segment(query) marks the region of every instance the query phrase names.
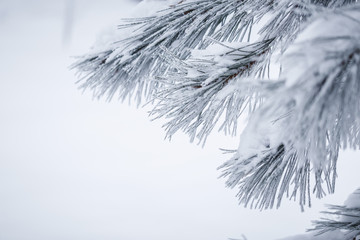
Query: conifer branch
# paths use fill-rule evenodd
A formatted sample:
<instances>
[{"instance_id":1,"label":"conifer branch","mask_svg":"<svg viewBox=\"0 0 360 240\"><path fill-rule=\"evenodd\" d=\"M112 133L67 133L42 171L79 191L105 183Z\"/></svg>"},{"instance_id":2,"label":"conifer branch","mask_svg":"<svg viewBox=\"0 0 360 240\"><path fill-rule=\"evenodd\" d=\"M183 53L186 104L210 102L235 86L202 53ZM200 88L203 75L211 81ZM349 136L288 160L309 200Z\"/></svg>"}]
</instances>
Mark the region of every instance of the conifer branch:
<instances>
[{"instance_id":1,"label":"conifer branch","mask_svg":"<svg viewBox=\"0 0 360 240\"><path fill-rule=\"evenodd\" d=\"M308 231L316 231L317 236L328 232L341 230L346 231L345 233L347 237L346 240L351 240L360 234L360 207L352 207L333 205L328 206L329 211L323 211L322 213L327 215L330 217L324 218L313 222L314 228Z\"/></svg>"},{"instance_id":2,"label":"conifer branch","mask_svg":"<svg viewBox=\"0 0 360 240\"><path fill-rule=\"evenodd\" d=\"M167 84L156 98L160 100L155 106L151 114L156 116L156 118L164 117L169 120L164 126L167 131L167 136L170 138L176 131L180 129L190 135L192 141L197 137L199 141L205 143L207 137L215 126L225 110L226 117L220 128L227 133L236 134L237 122L240 115L244 110L250 106L250 111L254 110L259 103L260 90L262 85L258 82L254 83L250 80L257 75L261 75L266 67L268 54L273 40L268 40L253 44L244 44L240 47L230 47L225 45L225 52L219 54L219 48L216 54L209 54L209 49L198 52L200 58L191 58L185 61L179 59L171 60L172 71L158 80L166 82L167 77L174 81Z\"/></svg>"},{"instance_id":3,"label":"conifer branch","mask_svg":"<svg viewBox=\"0 0 360 240\"><path fill-rule=\"evenodd\" d=\"M327 192L331 193L335 190L336 168L339 149L360 148L360 101L358 95L360 91L360 23L360 4L355 0L261 0L257 1L243 0L191 0L181 1L158 13L154 16L129 20L119 28L134 29L130 36L111 44L105 50L85 56L73 65L83 74L80 87L92 89L97 97L106 95L110 99L117 93L121 99L133 96L140 102L143 97L155 104L151 115L155 118L165 117L168 121L164 126L169 138L179 130L185 131L193 141L196 137L203 144L218 122L225 133L236 135L238 117L247 110L250 116L248 125L242 134L239 149L233 157L220 167L223 171L222 176L227 178L227 186L240 188L238 196L241 203L262 209L280 205L283 197L297 198L302 208L311 204L311 190L319 198ZM283 70L279 79L270 79L266 74L275 58L280 57ZM254 37L252 29L266 19L259 33ZM314 183L309 182L314 178Z\"/></svg>"},{"instance_id":4,"label":"conifer branch","mask_svg":"<svg viewBox=\"0 0 360 240\"><path fill-rule=\"evenodd\" d=\"M327 36L323 36L323 31L311 28L318 25L324 28L325 20L322 15L308 27L310 32L304 32L305 40L296 42L283 59L288 62L288 68L284 75L286 79L285 85L274 92L272 97L266 100L258 110L253 114L242 136L241 142L249 141L250 136L256 140L247 144L241 143L237 154L220 168L224 170L223 176L228 178L227 183L229 187L239 186L239 200L246 205L256 202L254 207L265 208L272 208L277 200L278 207L285 193L293 186L291 197L299 196L299 202L302 208L306 202L310 205L310 169L312 169L315 181L313 191L319 199L326 193L322 186L325 181L328 193L333 193L335 188L336 168L339 149L349 147L355 149L360 148L360 102L358 95L360 88L360 35L354 35L353 31L360 31L360 24L354 23L348 16L358 16L358 9L347 10L343 14L333 13L331 21L328 26L337 29ZM351 26L347 29L340 31L343 20ZM302 62L306 65L295 66L295 62Z\"/></svg>"}]
</instances>

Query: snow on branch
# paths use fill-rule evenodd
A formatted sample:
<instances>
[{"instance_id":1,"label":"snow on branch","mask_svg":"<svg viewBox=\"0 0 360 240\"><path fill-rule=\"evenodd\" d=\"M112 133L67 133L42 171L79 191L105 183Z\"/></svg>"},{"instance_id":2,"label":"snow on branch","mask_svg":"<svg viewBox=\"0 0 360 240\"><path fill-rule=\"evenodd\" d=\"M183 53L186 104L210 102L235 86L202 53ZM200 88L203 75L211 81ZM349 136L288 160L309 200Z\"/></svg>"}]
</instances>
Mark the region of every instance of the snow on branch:
<instances>
[{"instance_id":1,"label":"snow on branch","mask_svg":"<svg viewBox=\"0 0 360 240\"><path fill-rule=\"evenodd\" d=\"M155 105L151 115L155 118L166 118L167 122L164 126L169 138L179 130L186 132L192 140L198 139L203 145L216 124L220 122L220 130L235 135L239 116L247 109L249 114L249 122L242 134L238 150L234 156L222 166L223 176L227 178L227 186L239 188L238 196L241 203L259 208L271 208L280 204L283 197L298 198L301 207L311 205L310 196L313 191L319 199L327 192L332 193L335 187L336 169L339 149L360 148L360 23L360 6L357 0L189 0L178 2L153 16L128 20L118 27L132 30L129 35L79 59L73 67L79 70L82 77L79 82L82 88L92 90L97 97L107 96L109 100L116 95L123 100L134 95L139 104L144 97ZM269 79L268 73L275 58L280 58L282 67L280 79ZM259 25L263 27L256 33L251 32ZM314 177L314 185L310 180Z\"/></svg>"},{"instance_id":2,"label":"snow on branch","mask_svg":"<svg viewBox=\"0 0 360 240\"><path fill-rule=\"evenodd\" d=\"M316 235L321 235L325 233L337 231L341 231L344 236L344 240L351 240L360 238L360 189L358 189L348 198L344 205L340 206L336 205L328 205L328 211L323 211L322 213L328 216L321 219L313 222L314 228L309 230L316 233Z\"/></svg>"},{"instance_id":3,"label":"snow on branch","mask_svg":"<svg viewBox=\"0 0 360 240\"><path fill-rule=\"evenodd\" d=\"M165 47L182 60L187 59L190 55L190 49L203 49L209 46L212 42L208 37L223 42L240 42L247 39L251 36L251 30L253 25L266 15L276 15L275 19L266 27L262 31L264 35L263 40L276 38L281 40L287 37L286 33L291 33L287 38L292 39L298 26L308 13L295 11L291 0L284 1L262 0L257 1L243 0L230 1L226 0L193 0L191 1L183 1L159 12L155 16L131 19L126 19L127 23L122 24L118 28L129 28L133 30L129 36L112 43L106 47L82 57L73 66L81 73L80 88L91 89L96 97L108 96L109 101L116 93L122 100L135 94L138 104L143 96L150 98L159 89L158 82L154 83L151 79L155 76L161 76L167 71L169 66L161 60L161 48Z\"/></svg>"},{"instance_id":4,"label":"snow on branch","mask_svg":"<svg viewBox=\"0 0 360 240\"><path fill-rule=\"evenodd\" d=\"M123 99L134 94L140 102L142 95L150 96L157 91L158 85L151 81L151 76L161 75L167 70L168 66L164 65L159 57L162 47L168 48L181 59L186 59L189 55L188 49L203 48L210 44L203 39L214 34L216 39L233 41L242 39L251 26L253 19L243 8L249 1L203 0L186 1L159 12L156 16L137 19L131 19L129 23L120 26L121 28L128 27L134 27L134 32L128 37L110 45L109 49L84 56L73 67L78 69L84 76L81 87L93 89L95 96L101 97L106 94L110 100L116 92Z\"/></svg>"},{"instance_id":5,"label":"snow on branch","mask_svg":"<svg viewBox=\"0 0 360 240\"><path fill-rule=\"evenodd\" d=\"M360 189L358 189L350 195L343 205L327 205L328 210L322 212L325 216L319 220L313 221L313 229L307 229L308 233L304 234L286 237L280 240L360 240Z\"/></svg>"},{"instance_id":6,"label":"snow on branch","mask_svg":"<svg viewBox=\"0 0 360 240\"><path fill-rule=\"evenodd\" d=\"M330 209L321 213L331 216L335 216L337 219L324 218L320 220L314 221L315 227L312 231L317 231L318 235L328 232L340 230L346 230L348 237L347 239L352 240L356 236L360 234L360 207L351 208L344 206L331 205L327 207Z\"/></svg>"},{"instance_id":7,"label":"snow on branch","mask_svg":"<svg viewBox=\"0 0 360 240\"><path fill-rule=\"evenodd\" d=\"M239 186L238 197L243 204L261 208L272 208L276 202L278 207L284 195L288 193L292 184L291 198L299 197L299 202L302 207L307 203L311 206L310 197L310 171L314 173L315 183L312 191L320 198L324 195L323 182L326 183L327 192L332 193L335 187L336 167L339 149L351 148L356 149L360 148L360 99L358 95L360 88L360 23L360 6L356 5L351 8L332 10L325 15L319 13L318 17L314 17L310 23L283 56L285 85L276 90L272 94L251 117L248 124L241 137L240 146L235 156L222 166L223 176L228 178L227 183L229 187Z\"/></svg>"},{"instance_id":8,"label":"snow on branch","mask_svg":"<svg viewBox=\"0 0 360 240\"><path fill-rule=\"evenodd\" d=\"M158 80L164 82L164 88L156 97L159 101L155 106L151 113L157 117L164 117L169 120L164 126L167 131L167 136L171 137L176 131L180 129L189 134L192 141L196 137L204 143L206 139L224 112L226 117L220 128L227 133L236 134L238 117L247 108L253 111L259 103L259 91L265 83L255 82L251 80L258 75L263 75L267 67L270 48L273 39L251 44L242 43L224 44L222 47L216 44L204 50L197 50L192 51L192 57L184 62L176 58L168 59L169 63L172 67L172 70ZM172 82L167 82L167 79L172 79Z\"/></svg>"}]
</instances>

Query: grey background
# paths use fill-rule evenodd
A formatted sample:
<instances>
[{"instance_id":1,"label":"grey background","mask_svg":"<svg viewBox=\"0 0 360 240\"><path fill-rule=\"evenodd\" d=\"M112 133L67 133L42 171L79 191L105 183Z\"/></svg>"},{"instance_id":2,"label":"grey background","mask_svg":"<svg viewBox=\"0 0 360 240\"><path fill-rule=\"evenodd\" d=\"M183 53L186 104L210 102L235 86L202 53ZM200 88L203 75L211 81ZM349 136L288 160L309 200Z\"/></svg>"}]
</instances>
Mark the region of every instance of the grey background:
<instances>
[{"instance_id":1,"label":"grey background","mask_svg":"<svg viewBox=\"0 0 360 240\"><path fill-rule=\"evenodd\" d=\"M78 80L68 66L75 61L72 57L86 52L104 30L116 25L121 17L132 15L131 9L135 3L122 0L85 1L3 0L0 4L0 239L61 239L182 240L186 239L215 240L240 237L244 233L250 240L273 239L303 232L310 224L310 220L318 218L324 203L341 204L351 192L360 185L358 152L342 152L339 159L337 193L322 200L313 199L313 207L301 213L297 203L286 201L279 210L263 211L245 209L237 204L236 190L225 189L223 180L216 178L221 174L215 169L230 156L222 155L218 148L236 148L239 140L214 133L204 148L190 143L187 137L180 133L170 142L163 140L164 134L161 121L151 122L147 116L147 109L139 109L116 101L109 102L93 100L90 93L82 94L74 83Z\"/></svg>"}]
</instances>

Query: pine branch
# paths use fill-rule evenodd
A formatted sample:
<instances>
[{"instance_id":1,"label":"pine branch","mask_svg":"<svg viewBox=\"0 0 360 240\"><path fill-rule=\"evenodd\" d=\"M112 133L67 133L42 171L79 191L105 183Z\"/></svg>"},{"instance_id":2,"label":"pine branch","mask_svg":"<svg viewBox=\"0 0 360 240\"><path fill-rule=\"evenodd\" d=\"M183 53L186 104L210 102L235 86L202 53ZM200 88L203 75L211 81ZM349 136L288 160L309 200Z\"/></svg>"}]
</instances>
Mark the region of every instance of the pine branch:
<instances>
[{"instance_id":1,"label":"pine branch","mask_svg":"<svg viewBox=\"0 0 360 240\"><path fill-rule=\"evenodd\" d=\"M175 56L182 60L186 60L190 55L189 49L205 49L213 41L209 37L217 41L224 42L224 41L233 42L242 41L246 35L250 36L252 26L267 14L271 14L275 16L261 32L265 34L261 41L271 41L268 52L269 56L276 49L277 43L292 41L299 28L299 23L308 17L309 12L304 10L300 12L290 0L284 1L263 0L259 1L241 0L234 1L220 0L199 0L195 1L182 1L161 12L156 16L137 19L127 19L128 23L120 26L121 28L128 27L137 27L131 36L110 45L107 50L87 55L74 64L72 68L77 68L82 75L80 88L92 90L95 96L99 98L106 95L109 101L116 94L123 100L134 95L139 105L144 95L149 101L163 87L162 82L152 80L158 76L162 77L168 71L171 66L163 60L161 49L166 48ZM256 64L256 66L265 66L265 64ZM262 71L262 69L253 70L253 72ZM175 81L170 78L170 83Z\"/></svg>"},{"instance_id":2,"label":"pine branch","mask_svg":"<svg viewBox=\"0 0 360 240\"><path fill-rule=\"evenodd\" d=\"M307 231L315 231L317 236L329 232L341 230L344 231L344 235L347 236L346 240L353 240L356 236L360 235L360 207L352 207L333 205L328 205L329 211L323 211L322 213L330 216L327 218L323 218L319 220L313 222L314 228ZM333 216L333 218L329 217Z\"/></svg>"},{"instance_id":3,"label":"pine branch","mask_svg":"<svg viewBox=\"0 0 360 240\"><path fill-rule=\"evenodd\" d=\"M293 186L291 197L300 196L299 202L302 208L306 202L310 205L310 168L315 176L315 184L313 190L320 199L325 193L322 186L325 181L329 193L335 192L336 166L339 149L349 147L355 149L360 147L360 101L358 94L360 87L360 36L353 33L360 32L360 24L353 20L359 17L359 5L348 9L332 11L331 22L321 14L308 28L285 56L283 60L288 63L284 76L286 80L286 84L273 93L273 97L268 99L264 103L252 116L243 134L238 152L234 157L222 166L224 172L222 176L227 177L227 185L231 187L238 186L240 202L246 205L255 202L255 207L264 208L270 208L274 206L276 199L278 207L284 194ZM241 142L249 141L250 137L256 141L245 144ZM347 23L347 28L343 30L342 25Z\"/></svg>"},{"instance_id":4,"label":"pine branch","mask_svg":"<svg viewBox=\"0 0 360 240\"><path fill-rule=\"evenodd\" d=\"M151 113L158 118L163 117L170 119L164 126L167 131L167 137L169 138L180 129L189 134L192 142L196 137L204 144L208 136L225 111L225 119L220 128L227 133L236 134L237 122L239 117L248 106L251 113L259 104L259 98L260 86L264 88L272 88L278 84L260 84L261 80L265 78L266 70L269 71L269 64L273 51L277 49L277 45L286 39L289 43L299 31L299 23L311 14L304 7L302 12L294 10L292 1L282 1L276 10L271 12L280 23L272 21L275 26L271 28L271 24L261 30L265 34L262 41L252 44L241 43L246 46L229 52L213 54L207 47L203 52L210 52L209 56L194 59L194 53L190 54L190 58L185 63L175 56L169 49L163 58L168 60L168 65L174 69L161 78L164 83L164 89L157 96L160 102ZM269 8L254 15L251 19L260 19L273 7L274 1L268 3ZM223 35L228 36L223 29L228 28L221 28L211 40L226 47L223 43L216 41ZM244 8L254 8L253 4L244 4ZM223 66L223 62L229 61L230 56L232 64ZM281 31L282 35L273 34L274 29L277 34ZM233 82L228 88L229 80ZM254 47L255 50L248 51ZM249 79L253 79L252 83Z\"/></svg>"},{"instance_id":5,"label":"pine branch","mask_svg":"<svg viewBox=\"0 0 360 240\"><path fill-rule=\"evenodd\" d=\"M157 97L160 101L154 108L151 114L156 116L156 118L164 117L170 119L164 126L167 131L167 136L170 138L174 133L180 129L189 134L192 141L196 136L201 141L205 143L207 137L215 126L224 112L226 117L220 128L228 133L235 134L237 127L237 123L239 116L246 108L255 109L259 101L260 89L263 87L260 82L252 83L251 79L263 74L265 68L270 47L273 40L268 40L253 44L241 44L241 47L230 47L225 45L225 52L219 54L219 49L217 49L217 54L209 54L209 49L200 52L199 58L191 59L185 61L175 58L168 60L173 67L173 71L171 71L160 80L164 81L165 88L159 93ZM174 81L170 83L165 83L168 78Z\"/></svg>"},{"instance_id":6,"label":"pine branch","mask_svg":"<svg viewBox=\"0 0 360 240\"><path fill-rule=\"evenodd\" d=\"M170 84L163 83L166 89L156 96L160 99L160 104L156 106L152 114L170 119L164 126L167 131L167 137L171 137L175 132L181 129L191 136L191 141L197 138L204 143L226 108L225 120L221 127L226 133L236 134L237 121L242 112L253 102L249 112L254 110L259 104L258 96L259 86L259 79L264 79L266 71L269 70L269 64L273 51L277 49L279 44L283 48L294 39L300 29L300 23L308 18L312 13L308 8L312 9L311 5L301 6L290 1L283 1L278 3L277 9L270 13L275 16L273 20L261 30L264 40L254 44L247 44L249 48L256 47L260 48L253 54L245 55L240 59L231 59L235 63L231 66L219 66L213 59L205 58L192 60L194 53L190 54L190 59L184 63L181 59L173 60L176 56L168 50L163 58L168 59L168 65L176 70L160 78L165 82L172 80ZM223 89L231 79L250 78L248 73L252 73L251 78L255 80L249 85L240 80L235 83L238 87L231 85L233 92L232 94L227 87L228 96L224 96ZM236 54L231 52L218 54L216 58L218 62L228 61L229 56ZM229 96L230 101L219 101L218 94L224 98ZM261 18L262 14L257 14L253 19ZM208 48L203 51L212 52ZM220 30L217 34L224 33ZM273 6L274 2L268 6ZM199 73L194 75L194 71ZM268 89L268 85L263 85Z\"/></svg>"},{"instance_id":7,"label":"pine branch","mask_svg":"<svg viewBox=\"0 0 360 240\"><path fill-rule=\"evenodd\" d=\"M204 49L213 42L206 37L211 37L218 41L236 42L243 41L247 35L249 40L252 26L273 9L277 1L269 0L262 0L258 1L242 0L231 1L225 0L199 0L182 2L158 13L157 16L135 19L129 19L127 24L120 25L121 28L131 27L135 30L131 36L110 45L106 50L86 55L71 67L78 69L83 76L80 87L86 89L92 89L95 96L100 97L107 95L109 100L117 93L122 100L134 94L139 102L143 96L150 97L157 92L159 86L151 80L153 76L160 76L167 71L169 66L162 61L160 57L162 47L167 48L178 57L183 60L190 56L188 49ZM294 30L299 25L294 21L304 19L298 14L289 21L282 19L288 16L284 13L291 1L287 0L287 4L282 4L279 15L276 19L282 23L276 29L278 33L285 32L283 25L287 26L287 32ZM270 24L263 32L267 32L263 40L276 38L280 39ZM287 35L283 34L282 39Z\"/></svg>"},{"instance_id":8,"label":"pine branch","mask_svg":"<svg viewBox=\"0 0 360 240\"><path fill-rule=\"evenodd\" d=\"M121 99L133 96L140 102L144 96L156 105L151 113L155 118L163 117L169 119L165 126L169 138L180 129L189 134L192 141L196 138L204 144L206 139L217 123L221 123L220 127L225 133L236 134L238 118L245 110L249 110L250 120L241 138L239 149L232 159L221 166L229 187L239 186L239 202L258 208L270 208L280 205L283 196L298 197L301 207L311 204L311 187L318 198L324 196L323 181L331 194L334 190L339 148L360 148L360 104L358 96L360 89L360 69L359 20L360 6L356 0L261 0L257 1L243 0L194 0L179 2L151 17L128 20L119 28L130 28L134 30L130 36L109 45L106 50L85 56L74 65L83 75L80 87L92 89L97 97L107 95L110 100L117 93ZM280 79L270 80L265 77L271 63L278 54L281 58L284 70ZM252 27L268 18L256 41L252 39ZM221 51L211 52L212 46L224 46ZM315 179L314 185L310 185L311 171Z\"/></svg>"},{"instance_id":9,"label":"pine branch","mask_svg":"<svg viewBox=\"0 0 360 240\"><path fill-rule=\"evenodd\" d=\"M309 191L309 181L310 167L307 163L300 171L297 167L297 157L295 152L286 151L284 145L280 145L275 149L264 150L261 156L257 155L244 159L237 155L220 167L220 168L225 169L221 177L228 177L227 186L232 188L238 185L239 189L237 196L241 202L246 206L263 209L272 208L277 200L277 206L279 206L284 194L288 192L289 185L292 181L296 185L295 189L299 188L303 191ZM300 204L306 204L306 195L300 195ZM293 194L297 194L295 190Z\"/></svg>"},{"instance_id":10,"label":"pine branch","mask_svg":"<svg viewBox=\"0 0 360 240\"><path fill-rule=\"evenodd\" d=\"M138 26L138 28L132 36L111 45L109 50L103 52L87 55L72 66L86 75L82 80L81 88L89 88L93 90L95 95L100 97L106 94L110 100L118 90L119 96L123 99L135 93L139 102L143 95L150 97L157 91L158 85L150 80L152 76L162 75L168 68L160 59L161 47L168 48L181 59L185 59L190 55L187 49L202 48L208 46L209 42L203 41L205 37L214 35L219 40L241 40L252 24L252 17L244 10L239 11L250 1L202 0L181 3L161 12L157 16L139 19L135 19L131 22L120 27ZM219 33L218 28L222 29Z\"/></svg>"}]
</instances>

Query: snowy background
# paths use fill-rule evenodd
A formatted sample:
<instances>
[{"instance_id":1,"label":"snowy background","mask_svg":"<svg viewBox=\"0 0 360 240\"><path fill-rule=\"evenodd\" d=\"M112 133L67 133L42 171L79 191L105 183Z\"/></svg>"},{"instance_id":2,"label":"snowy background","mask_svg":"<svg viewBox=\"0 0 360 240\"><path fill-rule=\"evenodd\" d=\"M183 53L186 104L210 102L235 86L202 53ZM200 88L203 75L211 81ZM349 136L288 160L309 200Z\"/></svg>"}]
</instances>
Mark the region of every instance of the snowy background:
<instances>
[{"instance_id":1,"label":"snowy background","mask_svg":"<svg viewBox=\"0 0 360 240\"><path fill-rule=\"evenodd\" d=\"M62 1L28 0L1 0L0 5L0 240L25 239L61 239L188 240L224 240L230 238L240 238L244 234L249 240L274 239L304 232L310 225L310 221L317 218L325 203L342 204L349 194L360 186L360 152L344 152L339 159L337 188L336 194L321 200L313 199L313 207L301 213L297 203L286 201L279 210L263 211L245 209L237 204L236 190L225 189L223 180L216 178L221 174L215 169L230 156L223 156L218 148L236 148L238 140L215 133L210 137L205 148L189 143L188 137L178 133L171 142L165 141L161 121L151 122L147 116L147 109L140 109L115 101L93 100L91 94L80 92L75 84L77 77L68 67L75 61L72 57L86 53L101 33L116 25L121 17L132 16L136 1L116 0L67 0Z\"/></svg>"}]
</instances>

